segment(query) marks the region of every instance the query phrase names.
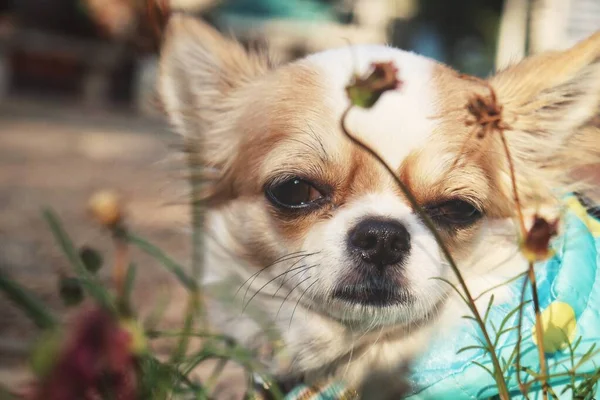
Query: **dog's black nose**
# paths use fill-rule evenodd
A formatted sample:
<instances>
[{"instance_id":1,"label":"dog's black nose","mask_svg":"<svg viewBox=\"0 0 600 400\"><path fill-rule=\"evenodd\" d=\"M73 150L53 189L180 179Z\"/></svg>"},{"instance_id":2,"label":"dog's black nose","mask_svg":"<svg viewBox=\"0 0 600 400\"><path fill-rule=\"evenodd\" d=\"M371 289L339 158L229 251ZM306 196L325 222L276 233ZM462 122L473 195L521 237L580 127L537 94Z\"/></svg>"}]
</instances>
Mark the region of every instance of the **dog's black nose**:
<instances>
[{"instance_id":1,"label":"dog's black nose","mask_svg":"<svg viewBox=\"0 0 600 400\"><path fill-rule=\"evenodd\" d=\"M349 250L358 256L364 261L378 267L383 267L400 263L407 255L411 247L410 234L404 225L398 221L392 220L372 218L368 218L357 224L349 233Z\"/></svg>"}]
</instances>

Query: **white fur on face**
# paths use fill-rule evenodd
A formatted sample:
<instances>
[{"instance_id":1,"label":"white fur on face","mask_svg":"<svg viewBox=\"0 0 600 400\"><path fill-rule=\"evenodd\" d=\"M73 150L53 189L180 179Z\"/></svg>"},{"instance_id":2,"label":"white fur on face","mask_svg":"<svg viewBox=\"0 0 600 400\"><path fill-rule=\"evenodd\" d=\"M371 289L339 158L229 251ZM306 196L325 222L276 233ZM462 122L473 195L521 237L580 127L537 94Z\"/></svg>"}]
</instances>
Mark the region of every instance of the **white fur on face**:
<instances>
[{"instance_id":1,"label":"white fur on face","mask_svg":"<svg viewBox=\"0 0 600 400\"><path fill-rule=\"evenodd\" d=\"M314 298L321 311L337 318L359 321L366 321L370 324L406 323L424 317L445 295L445 288L440 288L440 283L433 278L447 275L435 240L410 209L397 194L392 192L394 183L382 177L381 189L372 193L367 193L336 211L331 219L318 223L311 228L303 243L302 250L310 253L319 252L319 266L312 271L315 280L300 285L312 284L307 298ZM427 141L435 126L435 91L432 85L433 62L418 55L384 46L356 46L351 48L336 49L310 56L301 63L317 69L328 97L324 100L333 112L332 120L339 120L349 103L344 89L355 73L362 74L368 72L372 63L392 61L398 68L398 77L401 82L401 90L387 92L371 110L354 108L347 118L347 126L354 134L373 147L393 169L398 169L407 155L423 146ZM366 217L385 217L404 223L411 235L412 243L410 254L405 262L404 277L407 281L407 291L415 297L415 303L382 308L353 305L337 301L331 301L328 297L336 283L354 267L346 245L348 233L358 221ZM332 134L330 140L323 138L325 142L339 141L339 135Z\"/></svg>"},{"instance_id":2,"label":"white fur on face","mask_svg":"<svg viewBox=\"0 0 600 400\"><path fill-rule=\"evenodd\" d=\"M314 283L310 289L313 302L312 306L335 318L355 322L363 322L371 328L391 324L405 324L424 317L445 297L448 288L441 285L435 278L447 276L448 270L447 264L442 261L438 247L432 235L407 205L403 203L397 195L391 192L380 192L366 195L348 204L330 219L319 223L311 229L302 246L302 250L308 253L319 253L319 266L313 271ZM347 252L347 242L348 234L360 220L370 217L382 218L402 223L407 229L411 238L411 248L402 268L402 273L406 283L405 291L413 298L414 302L383 307L357 305L338 300L331 300L330 297L334 287L356 268L355 261Z\"/></svg>"},{"instance_id":3,"label":"white fur on face","mask_svg":"<svg viewBox=\"0 0 600 400\"><path fill-rule=\"evenodd\" d=\"M392 61L398 69L398 77L402 83L399 90L386 92L373 108L367 110L355 107L348 116L347 125L353 134L366 141L392 168L398 168L410 152L424 145L433 131L436 121L432 118L436 113L436 104L435 89L432 85L432 75L435 62L416 54L384 46L372 45L365 45L326 51L308 57L304 62L318 69L326 86L326 92L329 97L326 101L335 113L334 118L340 119L343 111L349 104L345 89L354 74L364 75L369 72L371 63Z\"/></svg>"}]
</instances>

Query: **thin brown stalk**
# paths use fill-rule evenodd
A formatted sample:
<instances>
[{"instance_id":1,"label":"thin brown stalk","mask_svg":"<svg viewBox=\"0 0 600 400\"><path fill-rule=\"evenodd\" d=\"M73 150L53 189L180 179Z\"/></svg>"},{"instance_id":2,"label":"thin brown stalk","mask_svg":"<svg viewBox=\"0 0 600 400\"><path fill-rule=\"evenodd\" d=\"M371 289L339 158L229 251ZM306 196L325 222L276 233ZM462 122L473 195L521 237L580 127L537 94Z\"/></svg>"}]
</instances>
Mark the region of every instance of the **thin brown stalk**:
<instances>
[{"instance_id":1,"label":"thin brown stalk","mask_svg":"<svg viewBox=\"0 0 600 400\"><path fill-rule=\"evenodd\" d=\"M191 187L191 199L190 204L192 216L192 248L191 267L192 277L196 284L191 291L190 296L191 312L197 314L204 329L209 329L207 318L200 286L203 279L205 266L205 260L204 256L205 252L205 205L199 199L201 195L201 183L194 179L193 171L197 170L198 166L202 164L201 156L193 151L188 151L188 167L191 173L191 178L188 180ZM185 147L191 147L188 143Z\"/></svg>"},{"instance_id":2,"label":"thin brown stalk","mask_svg":"<svg viewBox=\"0 0 600 400\"><path fill-rule=\"evenodd\" d=\"M526 234L526 229L521 205L520 198L517 187L516 175L514 165L509 147L503 130L500 130L499 133L507 160L509 168L510 176L514 199L515 207L517 212L520 228L521 237L524 238Z\"/></svg>"},{"instance_id":3,"label":"thin brown stalk","mask_svg":"<svg viewBox=\"0 0 600 400\"><path fill-rule=\"evenodd\" d=\"M521 300L518 316L517 340L516 347L516 356L515 361L517 382L520 390L524 397L528 400L527 389L523 382L521 378L521 369L520 356L522 336L523 310L524 306L523 302L527 286L527 278L525 278L522 289L520 298Z\"/></svg>"},{"instance_id":4,"label":"thin brown stalk","mask_svg":"<svg viewBox=\"0 0 600 400\"><path fill-rule=\"evenodd\" d=\"M341 128L344 133L352 142L360 147L378 161L387 171L401 190L410 203L413 208L423 220L426 226L431 232L456 276L468 302L470 309L482 331L486 344L489 348L489 351L495 373L495 378L499 393L500 399L505 400L511 399L509 393L498 358L494 351L494 347L483 320L476 306L471 293L450 252L436 228L429 215L425 212L409 189L399 178L389 165L385 162L377 152L350 133L346 126L346 117L354 105L350 104L343 113L341 119Z\"/></svg>"},{"instance_id":5,"label":"thin brown stalk","mask_svg":"<svg viewBox=\"0 0 600 400\"><path fill-rule=\"evenodd\" d=\"M126 272L128 263L128 246L126 242L121 235L115 234L113 237L115 248L115 259L113 269L112 271L113 275L113 281L119 298L124 298L125 276Z\"/></svg>"},{"instance_id":6,"label":"thin brown stalk","mask_svg":"<svg viewBox=\"0 0 600 400\"><path fill-rule=\"evenodd\" d=\"M544 399L548 399L548 392L547 367L543 343L543 336L541 314L536 286L536 280L534 268L532 262L530 262L528 268L528 275L532 290L532 297L536 320L536 333L538 354L540 362L541 375L545 378L542 378L542 390Z\"/></svg>"},{"instance_id":7,"label":"thin brown stalk","mask_svg":"<svg viewBox=\"0 0 600 400\"><path fill-rule=\"evenodd\" d=\"M538 354L540 364L541 374L544 378L547 374L547 366L543 344L543 336L541 316L536 281L534 266L532 262L528 263L528 277L532 291L532 298L534 307L535 317ZM499 134L503 145L509 168L514 199L519 221L521 233L521 238L524 239L527 233L518 190L514 165L509 147L503 130L499 130ZM542 379L542 394L544 400L548 400L548 383L547 379Z\"/></svg>"}]
</instances>

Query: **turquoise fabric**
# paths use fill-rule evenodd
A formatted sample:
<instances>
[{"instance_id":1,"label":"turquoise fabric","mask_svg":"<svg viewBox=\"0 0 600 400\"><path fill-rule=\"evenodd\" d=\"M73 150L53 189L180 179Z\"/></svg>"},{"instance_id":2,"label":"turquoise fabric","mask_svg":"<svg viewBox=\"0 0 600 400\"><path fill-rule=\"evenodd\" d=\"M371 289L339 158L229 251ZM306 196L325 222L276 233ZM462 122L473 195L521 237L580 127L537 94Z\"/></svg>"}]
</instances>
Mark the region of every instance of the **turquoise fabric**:
<instances>
[{"instance_id":1,"label":"turquoise fabric","mask_svg":"<svg viewBox=\"0 0 600 400\"><path fill-rule=\"evenodd\" d=\"M600 278L597 272L600 261L600 235L594 236L587 224L572 211L567 211L566 230L553 244L556 253L554 258L535 266L539 297L542 310L555 301L567 302L575 311L577 326L576 337L582 337L574 357L582 356L592 345L600 343ZM462 348L480 344L480 331L474 322L469 321L453 331L447 332L435 342L431 350L414 365L412 380L417 389L408 399L486 399L498 394L491 374L471 361L476 361L492 369L491 360L483 350L475 349L457 353ZM523 332L521 346L521 364L539 372L539 364L537 350L530 333L535 321L532 307L530 303L524 307ZM510 284L510 288L515 294L510 302L493 306L488 321L493 321L497 326L510 311L518 308L523 279ZM571 367L569 349L548 356L549 373L560 373ZM517 331L513 330L501 336L496 352L501 358L508 359L513 351L517 341ZM573 398L570 391L560 394L570 382L570 377L553 379L550 384L560 398ZM600 354L597 354L579 368L577 372L592 373L600 364ZM513 399L523 398L518 388L515 371L511 370L508 385ZM539 386L534 386L528 397L533 400L542 398ZM517 326L518 312L508 320L506 327ZM532 299L528 290L526 300ZM527 374L522 372L521 377L525 378ZM493 332L489 323L488 331Z\"/></svg>"},{"instance_id":2,"label":"turquoise fabric","mask_svg":"<svg viewBox=\"0 0 600 400\"><path fill-rule=\"evenodd\" d=\"M338 19L331 4L326 3L318 0L235 0L224 2L216 8L216 13L223 17L229 17L248 18L257 20L283 19L313 21L333 21Z\"/></svg>"}]
</instances>

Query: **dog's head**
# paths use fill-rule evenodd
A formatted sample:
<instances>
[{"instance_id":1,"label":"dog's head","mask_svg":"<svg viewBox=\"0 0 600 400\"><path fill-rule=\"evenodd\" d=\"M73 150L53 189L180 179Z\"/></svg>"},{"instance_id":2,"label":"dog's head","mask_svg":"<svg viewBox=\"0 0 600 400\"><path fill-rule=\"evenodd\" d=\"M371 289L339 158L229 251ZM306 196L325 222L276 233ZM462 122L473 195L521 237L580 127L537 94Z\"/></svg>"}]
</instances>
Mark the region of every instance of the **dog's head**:
<instances>
[{"instance_id":1,"label":"dog's head","mask_svg":"<svg viewBox=\"0 0 600 400\"><path fill-rule=\"evenodd\" d=\"M351 109L346 119L346 128L380 154L431 217L458 264L469 266L482 242L482 228L515 216L509 169L498 133L491 131L479 138L466 105L475 95L490 101L490 89L486 84L463 77L443 65L414 54L384 46L352 46L324 52L278 67L258 52L250 52L191 18L176 15L170 22L161 59L159 91L171 121L185 138L198 166L218 174L205 190L209 209L209 234L238 259L242 274L258 276L255 285L268 295L285 294L328 316L351 323L386 324L408 324L427 317L444 299L450 289L434 277L448 277L452 274L434 238L388 172L370 154L351 142L342 131L341 118L348 105L345 88L355 72L365 74L372 62L394 62L402 87L384 94L372 109ZM511 127L505 132L514 161L522 206L527 209L552 200L552 190L564 190L572 170L598 156L598 114L600 99L600 38L599 34L568 51L533 57L490 78L503 123Z\"/></svg>"}]
</instances>

